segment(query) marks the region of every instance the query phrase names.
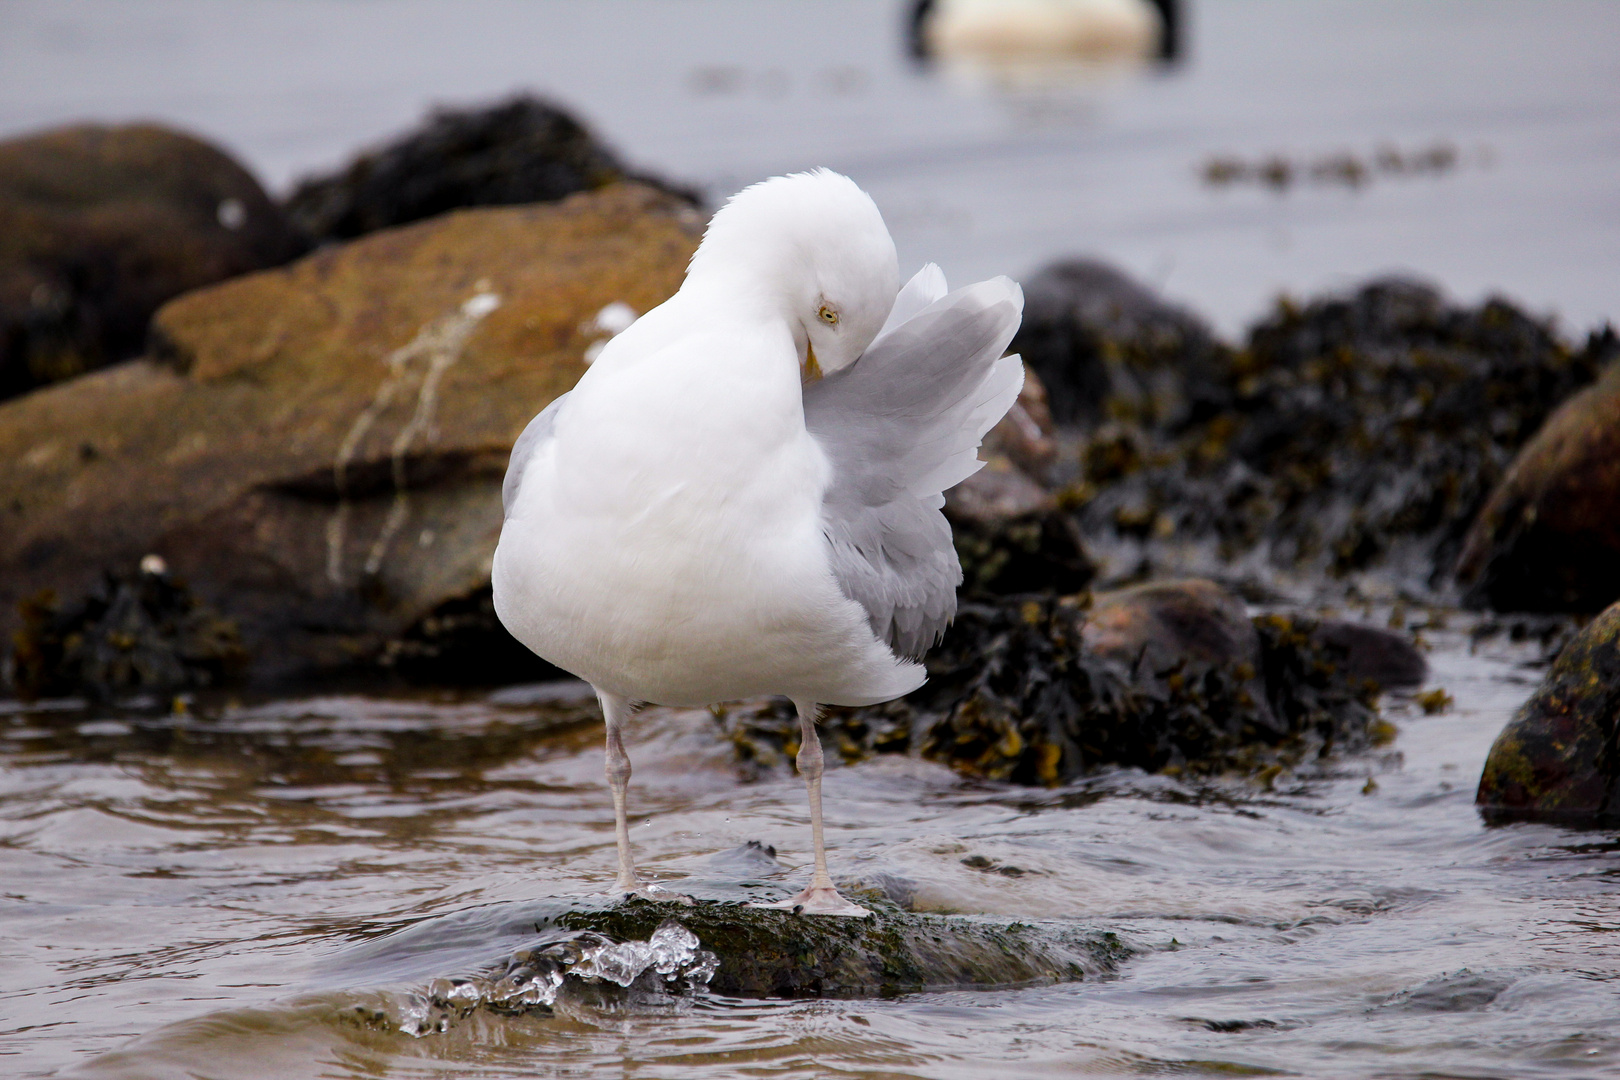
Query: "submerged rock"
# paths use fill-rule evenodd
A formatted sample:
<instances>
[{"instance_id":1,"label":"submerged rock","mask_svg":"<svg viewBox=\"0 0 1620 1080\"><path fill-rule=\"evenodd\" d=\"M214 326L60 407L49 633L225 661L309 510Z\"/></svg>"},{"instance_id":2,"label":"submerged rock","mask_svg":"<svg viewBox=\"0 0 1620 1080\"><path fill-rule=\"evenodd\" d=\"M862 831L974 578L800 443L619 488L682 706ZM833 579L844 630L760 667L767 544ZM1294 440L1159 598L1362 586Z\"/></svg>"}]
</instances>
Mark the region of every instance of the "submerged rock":
<instances>
[{"instance_id":1,"label":"submerged rock","mask_svg":"<svg viewBox=\"0 0 1620 1080\"><path fill-rule=\"evenodd\" d=\"M552 201L627 179L650 180L631 174L576 118L556 107L527 96L519 96L487 108L434 110L418 128L380 148L362 155L337 174L304 180L286 202L287 213L313 239L324 242L345 240L462 208ZM691 194L649 181L695 203Z\"/></svg>"},{"instance_id":2,"label":"submerged rock","mask_svg":"<svg viewBox=\"0 0 1620 1080\"><path fill-rule=\"evenodd\" d=\"M0 141L0 400L138 355L145 344L149 317L162 303L185 291L292 259L304 249L296 231L249 173L222 151L196 138L153 124L120 126L81 125Z\"/></svg>"},{"instance_id":3,"label":"submerged rock","mask_svg":"<svg viewBox=\"0 0 1620 1080\"><path fill-rule=\"evenodd\" d=\"M1086 598L1037 594L964 604L940 647L928 656L929 683L901 700L866 708L829 710L824 741L847 762L878 753L918 753L975 776L1026 784L1055 785L1106 764L1179 774L1248 773L1291 767L1331 754L1373 746L1389 735L1373 708L1378 688L1341 670L1343 647L1317 638L1315 620L1270 614L1249 621L1252 638L1230 622L1233 600L1208 583L1182 584L1176 600L1142 591L1134 602L1105 597L1102 628L1090 632ZM767 771L783 766L797 746L797 727L790 708L774 705L729 710L719 717L746 771ZM1154 610L1179 607L1203 609L1186 621L1185 639L1220 638L1212 647L1186 645L1128 650L1126 641L1151 622ZM1105 654L1088 644L1088 634L1109 651Z\"/></svg>"},{"instance_id":4,"label":"submerged rock","mask_svg":"<svg viewBox=\"0 0 1620 1080\"><path fill-rule=\"evenodd\" d=\"M1467 587L1470 601L1504 611L1597 611L1620 598L1620 364L1612 364L1604 378L1561 405L1520 452L1470 529L1458 562L1458 577ZM1612 329L1601 347L1620 354Z\"/></svg>"},{"instance_id":5,"label":"submerged rock","mask_svg":"<svg viewBox=\"0 0 1620 1080\"><path fill-rule=\"evenodd\" d=\"M413 641L412 628L457 600L471 604L488 587L490 562L502 520L500 485L511 445L530 417L579 378L595 314L614 301L644 312L674 291L697 240L698 221L685 204L636 185L617 185L550 205L462 211L316 253L295 264L188 294L158 313L156 355L0 404L0 458L15 464L0 473L0 634L11 637L20 599L48 587L69 606L95 588L103 572L158 553L200 599L239 626L254 677L271 679L374 662L389 640Z\"/></svg>"},{"instance_id":6,"label":"submerged rock","mask_svg":"<svg viewBox=\"0 0 1620 1080\"><path fill-rule=\"evenodd\" d=\"M1594 620L1565 647L1536 691L1499 734L1486 760L1475 802L1488 822L1532 820L1575 826L1609 826L1620 822L1620 752L1616 749L1620 726L1620 604L1615 604Z\"/></svg>"}]
</instances>

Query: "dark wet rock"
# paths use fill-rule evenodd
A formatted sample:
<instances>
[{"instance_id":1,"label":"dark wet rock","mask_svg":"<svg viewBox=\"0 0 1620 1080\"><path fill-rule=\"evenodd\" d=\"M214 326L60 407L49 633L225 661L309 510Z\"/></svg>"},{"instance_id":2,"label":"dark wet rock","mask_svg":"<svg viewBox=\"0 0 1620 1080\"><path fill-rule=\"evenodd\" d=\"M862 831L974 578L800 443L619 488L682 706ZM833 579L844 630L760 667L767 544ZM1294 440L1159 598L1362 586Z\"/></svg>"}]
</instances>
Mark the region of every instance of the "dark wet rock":
<instances>
[{"instance_id":1,"label":"dark wet rock","mask_svg":"<svg viewBox=\"0 0 1620 1080\"><path fill-rule=\"evenodd\" d=\"M352 239L377 230L405 224L461 208L547 202L630 178L650 182L695 203L693 195L630 173L576 118L555 106L520 95L490 107L436 110L417 128L394 141L362 155L337 174L305 180L285 203L288 214L311 238L323 242Z\"/></svg>"},{"instance_id":2,"label":"dark wet rock","mask_svg":"<svg viewBox=\"0 0 1620 1080\"><path fill-rule=\"evenodd\" d=\"M641 186L616 185L552 204L462 211L317 252L295 264L190 293L166 306L154 320L157 354L0 404L0 541L0 636L18 628L17 602L48 587L69 606L95 589L104 572L157 552L202 601L239 625L252 676L264 680L374 664L389 641L401 641L395 669L404 672L413 650L439 642L425 622L488 590L490 562L502 520L500 487L512 441L533 415L579 378L594 314L616 300L644 312L674 292L697 241L698 221L686 205Z\"/></svg>"},{"instance_id":3,"label":"dark wet rock","mask_svg":"<svg viewBox=\"0 0 1620 1080\"><path fill-rule=\"evenodd\" d=\"M1048 266L1023 283L1025 302L1023 323L1011 346L1044 383L1053 417L1060 423L1090 426L1111 418L1176 427L1207 407L1207 399L1224 393L1219 377L1225 366L1224 352L1200 318L1170 304L1110 266L1096 261L1070 260Z\"/></svg>"},{"instance_id":4,"label":"dark wet rock","mask_svg":"<svg viewBox=\"0 0 1620 1080\"><path fill-rule=\"evenodd\" d=\"M1373 709L1376 690L1340 671L1343 650L1317 639L1315 620L1271 614L1252 620L1252 646L1236 628L1225 627L1232 650L1207 649L1204 659L1183 651L1144 649L1131 661L1100 654L1086 644L1088 598L1035 594L962 605L942 644L927 659L929 683L901 700L861 709L831 709L824 721L824 744L845 762L879 753L916 753L975 776L1026 784L1055 785L1109 764L1180 774L1249 773L1295 767L1338 751L1351 752L1381 743L1390 733ZM792 709L775 703L763 707L730 709L720 719L748 774L782 769L797 745Z\"/></svg>"},{"instance_id":5,"label":"dark wet rock","mask_svg":"<svg viewBox=\"0 0 1620 1080\"><path fill-rule=\"evenodd\" d=\"M73 126L0 142L0 400L137 355L145 345L149 318L162 303L187 290L287 261L303 249L296 231L249 173L222 151L196 138L155 125Z\"/></svg>"},{"instance_id":6,"label":"dark wet rock","mask_svg":"<svg viewBox=\"0 0 1620 1080\"><path fill-rule=\"evenodd\" d=\"M1193 580L1157 582L1095 594L1081 635L1086 646L1097 655L1124 663L1164 666L1183 658L1206 664L1259 664L1260 639L1241 599L1208 580Z\"/></svg>"},{"instance_id":7,"label":"dark wet rock","mask_svg":"<svg viewBox=\"0 0 1620 1080\"><path fill-rule=\"evenodd\" d=\"M1317 623L1312 636L1328 652L1338 657L1335 661L1339 673L1355 682L1370 681L1382 689L1410 688L1422 685L1428 674L1428 662L1409 636L1372 626L1340 620L1324 619Z\"/></svg>"},{"instance_id":8,"label":"dark wet rock","mask_svg":"<svg viewBox=\"0 0 1620 1080\"><path fill-rule=\"evenodd\" d=\"M1532 820L1575 826L1605 826L1620 823L1620 603L1598 616L1564 648L1539 687L1498 736L1486 759L1475 803L1488 822Z\"/></svg>"},{"instance_id":9,"label":"dark wet rock","mask_svg":"<svg viewBox=\"0 0 1620 1080\"><path fill-rule=\"evenodd\" d=\"M495 613L492 590L487 584L466 596L449 598L396 636L385 641L376 659L381 668L399 673L411 682L444 686L490 686L515 682L529 683L571 678L567 673L543 660L509 634Z\"/></svg>"},{"instance_id":10,"label":"dark wet rock","mask_svg":"<svg viewBox=\"0 0 1620 1080\"><path fill-rule=\"evenodd\" d=\"M996 458L962 484L948 492L945 509L964 576L961 593L969 597L1043 591L1070 595L1086 588L1097 571L1085 548L1075 518L1059 507L1052 496L1004 458Z\"/></svg>"},{"instance_id":11,"label":"dark wet rock","mask_svg":"<svg viewBox=\"0 0 1620 1080\"><path fill-rule=\"evenodd\" d=\"M1227 668L1246 680L1244 689L1256 703L1258 714L1268 726L1273 725L1260 676L1262 660L1260 636L1241 599L1210 581L1195 579L1152 583L1096 594L1081 632L1082 643L1093 654L1136 670L1158 671L1185 664Z\"/></svg>"},{"instance_id":12,"label":"dark wet rock","mask_svg":"<svg viewBox=\"0 0 1620 1080\"><path fill-rule=\"evenodd\" d=\"M167 692L218 685L239 674L247 661L236 625L196 599L184 585L161 569L142 569L120 575L109 574L86 596L71 605L58 605L49 591L22 602L22 626L14 635L10 680L23 698L77 695L100 701L139 691Z\"/></svg>"},{"instance_id":13,"label":"dark wet rock","mask_svg":"<svg viewBox=\"0 0 1620 1080\"><path fill-rule=\"evenodd\" d=\"M1198 380L1187 420L1106 425L1093 433L1082 456L1084 472L1065 500L1081 506L1080 521L1092 553L1110 565L1107 575L1202 572L1235 563L1307 575L1349 576L1376 569L1426 588L1448 572L1469 525L1515 453L1562 400L1593 380L1618 347L1612 335L1595 335L1575 352L1550 327L1498 299L1472 309L1448 304L1432 287L1388 278L1302 307L1286 302L1251 330L1246 348L1229 354L1188 353L1188 364L1214 379Z\"/></svg>"},{"instance_id":14,"label":"dark wet rock","mask_svg":"<svg viewBox=\"0 0 1620 1080\"><path fill-rule=\"evenodd\" d=\"M560 929L597 933L616 940L645 940L668 920L688 929L719 960L708 986L717 993L740 997L872 997L927 990L999 987L1080 980L1112 974L1131 952L1115 935L1058 923L1007 923L967 917L914 915L877 902L873 917L861 919L805 916L726 903L700 901L695 908L633 900L608 909L569 912L555 921Z\"/></svg>"},{"instance_id":15,"label":"dark wet rock","mask_svg":"<svg viewBox=\"0 0 1620 1080\"><path fill-rule=\"evenodd\" d=\"M1467 587L1470 602L1506 611L1597 611L1620 598L1620 364L1614 364L1596 385L1586 388L1559 407L1520 452L1470 529L1458 562L1457 576ZM1600 348L1610 353L1620 352L1611 329Z\"/></svg>"}]
</instances>

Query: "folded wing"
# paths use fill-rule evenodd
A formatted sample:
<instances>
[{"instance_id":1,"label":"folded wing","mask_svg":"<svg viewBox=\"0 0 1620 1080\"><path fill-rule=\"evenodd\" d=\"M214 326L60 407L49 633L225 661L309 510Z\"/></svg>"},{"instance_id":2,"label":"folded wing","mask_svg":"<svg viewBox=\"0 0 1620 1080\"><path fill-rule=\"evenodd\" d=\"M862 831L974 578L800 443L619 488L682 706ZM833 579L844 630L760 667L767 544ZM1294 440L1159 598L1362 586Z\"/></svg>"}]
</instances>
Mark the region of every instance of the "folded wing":
<instances>
[{"instance_id":1,"label":"folded wing","mask_svg":"<svg viewBox=\"0 0 1620 1080\"><path fill-rule=\"evenodd\" d=\"M503 518L509 518L521 484L524 472L537 449L550 440L554 435L557 416L569 394L565 393L554 400L530 421L514 444L502 488Z\"/></svg>"},{"instance_id":2,"label":"folded wing","mask_svg":"<svg viewBox=\"0 0 1620 1080\"><path fill-rule=\"evenodd\" d=\"M918 658L937 641L954 614L962 573L942 511L944 491L970 476L982 465L976 453L984 435L1010 409L1023 384L1023 368L1018 356L1003 356L1021 320L1022 294L1017 284L1002 276L945 295L944 276L930 264L901 291L888 324L857 362L804 388L805 425L827 454L834 473L823 504L823 528L831 549L832 566L843 592L866 608L873 632L900 656Z\"/></svg>"}]
</instances>

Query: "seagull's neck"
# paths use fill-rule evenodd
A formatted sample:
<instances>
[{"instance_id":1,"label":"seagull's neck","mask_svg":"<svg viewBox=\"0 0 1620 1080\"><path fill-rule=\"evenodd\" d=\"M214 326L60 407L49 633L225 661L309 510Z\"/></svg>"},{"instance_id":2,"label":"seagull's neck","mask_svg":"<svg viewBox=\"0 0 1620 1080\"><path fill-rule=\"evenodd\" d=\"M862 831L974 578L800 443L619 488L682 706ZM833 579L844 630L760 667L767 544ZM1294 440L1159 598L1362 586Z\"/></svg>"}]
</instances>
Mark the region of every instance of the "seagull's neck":
<instances>
[{"instance_id":1,"label":"seagull's neck","mask_svg":"<svg viewBox=\"0 0 1620 1080\"><path fill-rule=\"evenodd\" d=\"M744 273L722 273L711 271L689 274L678 294L683 306L698 317L729 323L744 322L762 326L781 326L791 335L800 363L804 360L808 336L786 290L777 287L769 277Z\"/></svg>"}]
</instances>

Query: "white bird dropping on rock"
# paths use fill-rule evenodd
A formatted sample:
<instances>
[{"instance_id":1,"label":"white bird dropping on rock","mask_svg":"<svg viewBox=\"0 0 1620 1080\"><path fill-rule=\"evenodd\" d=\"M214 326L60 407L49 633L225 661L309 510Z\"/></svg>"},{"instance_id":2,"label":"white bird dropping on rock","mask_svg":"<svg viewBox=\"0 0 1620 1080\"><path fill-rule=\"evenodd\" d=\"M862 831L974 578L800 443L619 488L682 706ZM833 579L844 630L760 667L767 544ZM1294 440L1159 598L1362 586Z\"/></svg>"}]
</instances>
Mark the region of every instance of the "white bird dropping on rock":
<instances>
[{"instance_id":1,"label":"white bird dropping on rock","mask_svg":"<svg viewBox=\"0 0 1620 1080\"><path fill-rule=\"evenodd\" d=\"M895 248L874 202L847 177L821 170L766 180L739 193L714 215L679 292L611 339L572 391L556 399L529 424L514 446L503 489L505 520L492 571L496 611L513 635L543 658L593 684L607 724L607 773L615 801L620 892L670 897L639 879L630 856L625 791L631 770L621 733L636 701L690 707L761 695L787 695L798 710L803 737L796 764L807 781L815 856L813 878L801 894L774 906L824 914L869 915L837 893L826 868L820 794L823 756L814 725L819 704L868 705L903 696L926 681L920 659L953 617L961 570L941 508L944 491L978 470L977 445L1017 398L1024 376L1019 358L1003 355L1022 317L1018 285L1001 277L948 294L940 269L928 265L900 290Z\"/></svg>"}]
</instances>

